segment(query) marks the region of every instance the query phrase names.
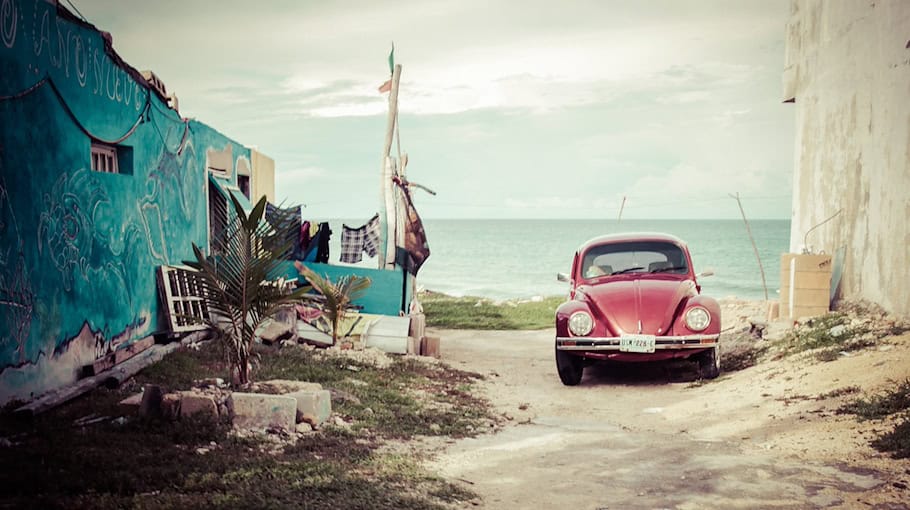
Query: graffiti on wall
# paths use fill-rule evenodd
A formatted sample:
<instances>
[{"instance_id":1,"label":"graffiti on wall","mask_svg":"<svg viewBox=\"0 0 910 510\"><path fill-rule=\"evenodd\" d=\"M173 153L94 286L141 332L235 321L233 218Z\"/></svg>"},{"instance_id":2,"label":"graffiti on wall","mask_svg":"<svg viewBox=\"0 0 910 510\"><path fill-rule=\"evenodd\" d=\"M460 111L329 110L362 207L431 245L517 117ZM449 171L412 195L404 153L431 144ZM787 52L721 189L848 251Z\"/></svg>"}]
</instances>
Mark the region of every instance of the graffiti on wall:
<instances>
[{"instance_id":1,"label":"graffiti on wall","mask_svg":"<svg viewBox=\"0 0 910 510\"><path fill-rule=\"evenodd\" d=\"M146 104L147 89L105 51L103 38L88 26L57 15L54 1L0 0L0 65L14 72L0 74L0 124L17 128L0 130L0 251L0 405L14 399L27 399L75 381L81 368L127 344L164 329L160 323L155 267L192 258L191 244L205 245L207 237L207 149L230 154L238 145L204 124L184 119L155 98L122 142L130 148L131 172L122 174L98 173L88 169L88 139ZM237 158L228 157L224 165L229 174L249 166L248 150L239 146ZM18 150L39 137L48 137L49 130L56 149L46 151ZM20 122L23 116L57 120L46 125ZM34 80L44 77L54 88L35 86ZM7 171L22 168L28 172Z\"/></svg>"},{"instance_id":2,"label":"graffiti on wall","mask_svg":"<svg viewBox=\"0 0 910 510\"><path fill-rule=\"evenodd\" d=\"M25 361L25 346L31 330L32 315L34 308L34 295L26 266L24 252L24 244L9 197L8 190L4 179L0 175L0 238L10 240L5 250L0 251L0 304L9 330L0 335L0 347L7 348L7 344L14 344L18 363Z\"/></svg>"},{"instance_id":3,"label":"graffiti on wall","mask_svg":"<svg viewBox=\"0 0 910 510\"><path fill-rule=\"evenodd\" d=\"M142 107L146 89L107 56L103 41L95 32L75 25L57 16L55 3L35 2L28 23L20 0L3 0L0 4L0 36L6 49L13 49L18 45L27 45L34 56L34 75L42 76L53 70L56 79L75 80L79 87L89 89L94 95L106 97L110 100L133 108L138 112Z\"/></svg>"}]
</instances>

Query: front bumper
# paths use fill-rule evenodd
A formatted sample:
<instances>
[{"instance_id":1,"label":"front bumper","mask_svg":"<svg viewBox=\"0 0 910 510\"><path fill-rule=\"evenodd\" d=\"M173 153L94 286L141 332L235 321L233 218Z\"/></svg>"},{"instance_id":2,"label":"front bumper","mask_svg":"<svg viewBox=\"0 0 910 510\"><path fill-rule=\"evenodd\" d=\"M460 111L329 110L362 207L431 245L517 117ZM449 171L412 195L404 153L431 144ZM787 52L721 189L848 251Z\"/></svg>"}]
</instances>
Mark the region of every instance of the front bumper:
<instances>
[{"instance_id":1,"label":"front bumper","mask_svg":"<svg viewBox=\"0 0 910 510\"><path fill-rule=\"evenodd\" d=\"M620 337L556 337L556 346L557 350L574 351L620 351ZM660 336L655 338L655 351L667 350L704 349L714 347L718 345L719 334L705 335L669 336Z\"/></svg>"}]
</instances>

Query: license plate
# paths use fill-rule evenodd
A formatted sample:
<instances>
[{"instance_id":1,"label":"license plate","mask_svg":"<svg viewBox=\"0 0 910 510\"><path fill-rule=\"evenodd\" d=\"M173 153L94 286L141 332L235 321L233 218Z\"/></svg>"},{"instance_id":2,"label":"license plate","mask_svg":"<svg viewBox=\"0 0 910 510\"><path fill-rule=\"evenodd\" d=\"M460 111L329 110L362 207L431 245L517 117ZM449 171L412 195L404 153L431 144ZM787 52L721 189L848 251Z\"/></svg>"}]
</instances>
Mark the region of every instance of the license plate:
<instances>
[{"instance_id":1,"label":"license plate","mask_svg":"<svg viewBox=\"0 0 910 510\"><path fill-rule=\"evenodd\" d=\"M655 347L656 343L654 335L629 334L620 337L620 351L627 352L650 353L655 352Z\"/></svg>"}]
</instances>

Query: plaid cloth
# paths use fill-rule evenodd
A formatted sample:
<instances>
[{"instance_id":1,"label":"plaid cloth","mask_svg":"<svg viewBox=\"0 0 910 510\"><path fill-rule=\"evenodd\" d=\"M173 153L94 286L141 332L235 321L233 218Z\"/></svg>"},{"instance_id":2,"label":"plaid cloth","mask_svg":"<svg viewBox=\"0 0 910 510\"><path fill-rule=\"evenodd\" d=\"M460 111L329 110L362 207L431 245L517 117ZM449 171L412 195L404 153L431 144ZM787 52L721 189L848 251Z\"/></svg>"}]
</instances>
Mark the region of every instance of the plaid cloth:
<instances>
[{"instance_id":1,"label":"plaid cloth","mask_svg":"<svg viewBox=\"0 0 910 510\"><path fill-rule=\"evenodd\" d=\"M341 250L340 261L346 263L352 263L361 262L364 250L371 257L375 257L378 251L380 239L380 228L379 215L377 214L365 225L358 228L351 228L344 224L341 239Z\"/></svg>"},{"instance_id":2,"label":"plaid cloth","mask_svg":"<svg viewBox=\"0 0 910 510\"><path fill-rule=\"evenodd\" d=\"M366 235L363 248L370 257L375 257L378 252L380 244L380 230L381 232L379 217L377 213L366 225Z\"/></svg>"}]
</instances>

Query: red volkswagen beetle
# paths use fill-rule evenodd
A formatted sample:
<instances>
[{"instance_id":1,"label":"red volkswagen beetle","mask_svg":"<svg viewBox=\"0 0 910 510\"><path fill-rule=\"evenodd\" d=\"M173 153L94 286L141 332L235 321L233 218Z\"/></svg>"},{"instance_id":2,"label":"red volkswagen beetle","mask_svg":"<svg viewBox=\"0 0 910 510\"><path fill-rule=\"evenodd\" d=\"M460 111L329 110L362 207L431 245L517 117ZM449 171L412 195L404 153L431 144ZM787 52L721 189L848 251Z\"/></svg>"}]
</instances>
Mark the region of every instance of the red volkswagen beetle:
<instances>
[{"instance_id":1,"label":"red volkswagen beetle","mask_svg":"<svg viewBox=\"0 0 910 510\"><path fill-rule=\"evenodd\" d=\"M673 235L650 233L603 235L584 243L575 254L570 275L560 274L559 279L570 283L569 299L557 308L555 354L558 374L564 385L576 385L581 381L584 367L596 361L638 362L690 357L696 359L703 378L716 378L720 371L718 343L721 323L720 309L716 300L701 294L696 276L709 276L711 272L695 275L687 245Z\"/></svg>"}]
</instances>

